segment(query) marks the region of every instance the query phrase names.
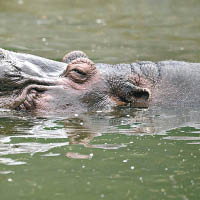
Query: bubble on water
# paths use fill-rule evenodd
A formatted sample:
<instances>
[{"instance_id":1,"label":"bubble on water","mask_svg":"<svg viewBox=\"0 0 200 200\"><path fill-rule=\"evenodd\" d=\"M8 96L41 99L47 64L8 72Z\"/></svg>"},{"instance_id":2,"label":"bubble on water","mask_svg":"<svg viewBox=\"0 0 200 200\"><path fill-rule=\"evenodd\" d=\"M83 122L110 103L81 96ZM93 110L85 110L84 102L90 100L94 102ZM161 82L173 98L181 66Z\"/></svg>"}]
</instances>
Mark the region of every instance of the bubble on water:
<instances>
[{"instance_id":1,"label":"bubble on water","mask_svg":"<svg viewBox=\"0 0 200 200\"><path fill-rule=\"evenodd\" d=\"M130 167L132 171L135 167L133 166L132 166Z\"/></svg>"},{"instance_id":2,"label":"bubble on water","mask_svg":"<svg viewBox=\"0 0 200 200\"><path fill-rule=\"evenodd\" d=\"M46 38L42 38L42 41L45 42L46 42Z\"/></svg>"},{"instance_id":3,"label":"bubble on water","mask_svg":"<svg viewBox=\"0 0 200 200\"><path fill-rule=\"evenodd\" d=\"M95 155L92 153L89 154L90 158L91 158Z\"/></svg>"},{"instance_id":4,"label":"bubble on water","mask_svg":"<svg viewBox=\"0 0 200 200\"><path fill-rule=\"evenodd\" d=\"M140 182L143 183L143 178L141 177L139 177Z\"/></svg>"},{"instance_id":5,"label":"bubble on water","mask_svg":"<svg viewBox=\"0 0 200 200\"><path fill-rule=\"evenodd\" d=\"M161 192L165 195L166 195L166 190L163 188L161 188Z\"/></svg>"},{"instance_id":6,"label":"bubble on water","mask_svg":"<svg viewBox=\"0 0 200 200\"><path fill-rule=\"evenodd\" d=\"M18 0L18 4L20 4L20 5L24 3L23 0Z\"/></svg>"},{"instance_id":7,"label":"bubble on water","mask_svg":"<svg viewBox=\"0 0 200 200\"><path fill-rule=\"evenodd\" d=\"M105 23L104 19L96 19L96 23L99 24L105 25Z\"/></svg>"}]
</instances>

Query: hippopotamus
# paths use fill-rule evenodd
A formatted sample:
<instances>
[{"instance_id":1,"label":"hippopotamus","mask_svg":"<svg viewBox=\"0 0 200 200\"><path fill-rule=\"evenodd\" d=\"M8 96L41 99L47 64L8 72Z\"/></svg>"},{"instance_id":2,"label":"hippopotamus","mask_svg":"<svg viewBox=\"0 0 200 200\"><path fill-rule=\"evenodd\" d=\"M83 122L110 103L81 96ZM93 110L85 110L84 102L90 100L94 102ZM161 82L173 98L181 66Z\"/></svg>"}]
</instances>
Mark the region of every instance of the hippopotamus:
<instances>
[{"instance_id":1,"label":"hippopotamus","mask_svg":"<svg viewBox=\"0 0 200 200\"><path fill-rule=\"evenodd\" d=\"M191 63L180 61L162 61L158 62L144 61L136 62L129 64L113 64L95 63L89 59L87 55L81 51L73 51L65 55L62 61L55 61L37 56L0 49L0 108L6 108L25 111L64 112L109 111L118 106L127 106L139 108L146 108L155 105L165 105L169 106L178 105L200 105L200 63Z\"/></svg>"}]
</instances>

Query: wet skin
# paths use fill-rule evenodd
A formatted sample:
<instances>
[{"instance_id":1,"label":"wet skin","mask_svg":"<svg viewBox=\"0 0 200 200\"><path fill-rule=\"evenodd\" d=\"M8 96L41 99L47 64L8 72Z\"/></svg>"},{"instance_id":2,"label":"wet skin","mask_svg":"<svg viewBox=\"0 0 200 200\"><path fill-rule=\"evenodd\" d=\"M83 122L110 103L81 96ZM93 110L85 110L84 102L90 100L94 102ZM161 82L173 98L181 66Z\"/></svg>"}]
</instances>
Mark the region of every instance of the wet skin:
<instances>
[{"instance_id":1,"label":"wet skin","mask_svg":"<svg viewBox=\"0 0 200 200\"><path fill-rule=\"evenodd\" d=\"M200 63L189 63L177 61L164 61L156 63L147 61L129 64L124 64L112 65L99 63L95 64L82 52L78 51L72 52L64 56L63 62L58 62L36 56L26 54L16 53L0 49L0 107L5 108L9 108L19 110L34 110L42 112L84 112L90 110L112 110L113 107L118 106L147 107L153 105L165 105L170 106L175 104L184 105L200 105L200 89L199 85L200 79Z\"/></svg>"}]
</instances>

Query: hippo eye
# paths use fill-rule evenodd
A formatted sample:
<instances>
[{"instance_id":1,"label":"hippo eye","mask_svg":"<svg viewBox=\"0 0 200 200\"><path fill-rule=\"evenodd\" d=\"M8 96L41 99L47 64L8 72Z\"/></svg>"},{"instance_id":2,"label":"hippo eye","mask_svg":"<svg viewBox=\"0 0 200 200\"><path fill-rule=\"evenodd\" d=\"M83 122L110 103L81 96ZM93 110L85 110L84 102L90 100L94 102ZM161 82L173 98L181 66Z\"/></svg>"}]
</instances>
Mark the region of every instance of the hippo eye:
<instances>
[{"instance_id":1,"label":"hippo eye","mask_svg":"<svg viewBox=\"0 0 200 200\"><path fill-rule=\"evenodd\" d=\"M65 73L64 76L67 77L73 81L77 83L84 83L90 79L92 74L96 73L96 68L94 64L89 59L85 59L81 58L73 61L67 65L67 68Z\"/></svg>"},{"instance_id":2,"label":"hippo eye","mask_svg":"<svg viewBox=\"0 0 200 200\"><path fill-rule=\"evenodd\" d=\"M88 78L88 73L87 73L84 71L78 68L73 68L75 69L71 69L68 75L68 77L70 77L74 82L79 83L84 83Z\"/></svg>"},{"instance_id":3,"label":"hippo eye","mask_svg":"<svg viewBox=\"0 0 200 200\"><path fill-rule=\"evenodd\" d=\"M80 70L76 68L71 70L71 71L75 72L81 75L82 76L86 76L87 74L81 70Z\"/></svg>"}]
</instances>

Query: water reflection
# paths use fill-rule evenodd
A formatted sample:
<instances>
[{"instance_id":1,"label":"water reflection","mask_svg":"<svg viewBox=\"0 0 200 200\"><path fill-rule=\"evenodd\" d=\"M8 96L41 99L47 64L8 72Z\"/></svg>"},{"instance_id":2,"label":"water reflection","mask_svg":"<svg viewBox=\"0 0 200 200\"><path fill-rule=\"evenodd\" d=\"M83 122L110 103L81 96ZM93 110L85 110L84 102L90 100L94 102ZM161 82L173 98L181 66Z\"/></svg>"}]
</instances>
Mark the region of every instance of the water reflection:
<instances>
[{"instance_id":1,"label":"water reflection","mask_svg":"<svg viewBox=\"0 0 200 200\"><path fill-rule=\"evenodd\" d=\"M1 111L0 114L0 156L8 156L14 154L22 154L26 153L33 155L36 153L46 153L42 156L60 156L60 154L50 152L53 148L80 144L86 148L97 148L110 150L115 149L124 148L132 142L121 143L116 143L113 138L117 135L124 135L136 137L160 135L164 140L181 141L186 141L190 144L199 144L198 140L200 140L200 120L199 113L197 108L190 108L180 109L176 108L170 109L161 108L145 109L119 108L110 113L96 112L98 113L76 114L68 118L62 116L58 116L51 118L43 118L36 116L32 116L28 114L20 114L23 116L16 115L16 113ZM25 164L24 162L14 161L10 158L1 157L0 163L9 164ZM71 152L65 155L71 158L90 158L90 155L82 155L76 152ZM108 135L110 139L100 139ZM100 138L99 140L95 138Z\"/></svg>"}]
</instances>

